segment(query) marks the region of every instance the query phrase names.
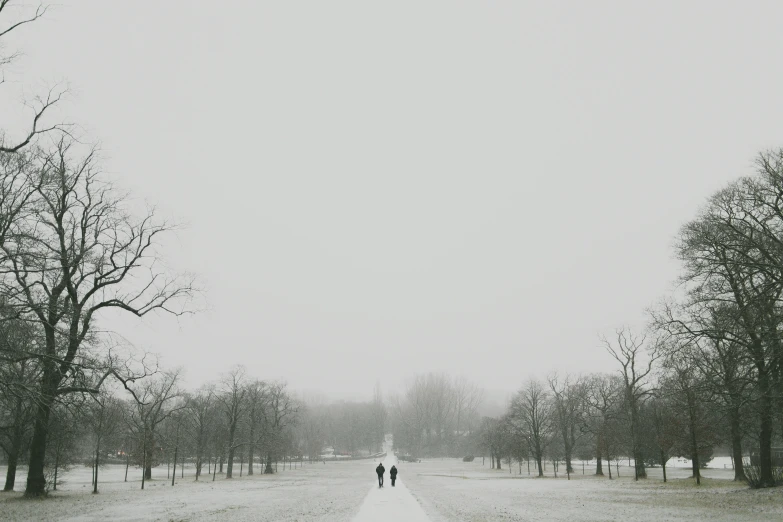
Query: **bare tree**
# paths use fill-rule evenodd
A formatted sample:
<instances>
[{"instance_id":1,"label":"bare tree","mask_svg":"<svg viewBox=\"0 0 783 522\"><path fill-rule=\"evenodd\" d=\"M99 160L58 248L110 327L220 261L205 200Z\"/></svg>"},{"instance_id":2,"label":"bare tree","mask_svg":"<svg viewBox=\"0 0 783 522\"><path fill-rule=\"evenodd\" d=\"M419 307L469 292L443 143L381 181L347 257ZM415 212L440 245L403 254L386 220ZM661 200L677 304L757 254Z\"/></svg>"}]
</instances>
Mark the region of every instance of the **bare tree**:
<instances>
[{"instance_id":1,"label":"bare tree","mask_svg":"<svg viewBox=\"0 0 783 522\"><path fill-rule=\"evenodd\" d=\"M263 427L261 424L263 417L263 413L268 398L266 382L256 380L247 385L247 406L249 434L248 439L248 475L254 475L255 451L263 438Z\"/></svg>"},{"instance_id":2,"label":"bare tree","mask_svg":"<svg viewBox=\"0 0 783 522\"><path fill-rule=\"evenodd\" d=\"M372 405L372 444L379 450L385 438L388 413L383 398L382 392L380 387L380 383L376 383L374 390Z\"/></svg>"},{"instance_id":3,"label":"bare tree","mask_svg":"<svg viewBox=\"0 0 783 522\"><path fill-rule=\"evenodd\" d=\"M547 390L538 380L530 379L517 393L512 400L510 407L511 420L525 433L529 440L528 444L536 461L538 469L538 476L543 476L543 466L544 454L552 435L553 409L551 398Z\"/></svg>"},{"instance_id":4,"label":"bare tree","mask_svg":"<svg viewBox=\"0 0 783 522\"><path fill-rule=\"evenodd\" d=\"M211 427L213 420L212 412L215 398L214 391L210 385L203 388L187 399L184 414L187 427L187 433L190 435L195 453L196 463L195 479L197 482L202 472L203 464L203 458L208 447Z\"/></svg>"},{"instance_id":5,"label":"bare tree","mask_svg":"<svg viewBox=\"0 0 783 522\"><path fill-rule=\"evenodd\" d=\"M454 384L456 419L455 430L457 434L461 434L466 423L468 421L474 417L483 399L483 390L470 381L465 376L461 376L455 379Z\"/></svg>"},{"instance_id":6,"label":"bare tree","mask_svg":"<svg viewBox=\"0 0 783 522\"><path fill-rule=\"evenodd\" d=\"M580 379L567 376L561 381L556 371L547 378L548 383L553 395L554 415L554 423L560 433L562 440L566 465L567 473L572 473L572 454L578 438L582 435L578 428L582 424L581 415L583 410L584 390L583 384Z\"/></svg>"},{"instance_id":7,"label":"bare tree","mask_svg":"<svg viewBox=\"0 0 783 522\"><path fill-rule=\"evenodd\" d=\"M32 112L30 124L26 130L22 131L22 136L12 139L8 137L8 130L0 128L0 154L18 152L33 142L40 135L53 130L66 130L69 125L57 124L49 124L44 122L47 111L59 102L66 91L59 87L55 87L42 97L38 97L28 106ZM3 51L3 43L11 33L24 28L29 24L38 20L46 14L48 7L40 3L33 11L22 5L17 6L12 0L0 0L0 51ZM0 52L0 86L6 82L6 70L9 65L16 61L21 54L17 52L4 53ZM14 11L15 6L21 8Z\"/></svg>"},{"instance_id":8,"label":"bare tree","mask_svg":"<svg viewBox=\"0 0 783 522\"><path fill-rule=\"evenodd\" d=\"M675 413L672 403L662 394L658 394L652 398L648 405L648 409L653 430L654 440L658 450L658 459L662 469L664 482L667 482L666 465L676 444L677 440Z\"/></svg>"},{"instance_id":9,"label":"bare tree","mask_svg":"<svg viewBox=\"0 0 783 522\"><path fill-rule=\"evenodd\" d=\"M623 380L624 396L628 413L632 457L634 458L635 480L646 477L646 472L640 440L639 427L640 422L639 415L640 403L650 395L649 380L655 363L662 355L658 343L646 344L646 336L637 336L625 329L617 330L614 343L603 337L603 341L607 351L617 360L621 367L620 374Z\"/></svg>"},{"instance_id":10,"label":"bare tree","mask_svg":"<svg viewBox=\"0 0 783 522\"><path fill-rule=\"evenodd\" d=\"M94 320L99 312L114 308L140 317L156 310L182 315L192 293L192 282L166 275L157 261L157 239L171 228L168 224L157 224L152 213L139 220L129 216L123 208L123 199L99 178L94 151L79 161L73 160L72 145L62 140L52 153L43 160L40 167L35 219L27 220L13 227L12 238L1 247L5 257L0 268L3 283L12 290L7 296L10 306L28 310L30 320L37 321L43 330L44 346L36 355L41 371L26 495L35 496L45 493L44 463L49 415L53 403L58 396L75 392L95 393L106 378L112 375L127 382L112 365L95 368L89 365L96 360L112 360L105 357L88 356L89 349L100 350L100 345L92 334Z\"/></svg>"},{"instance_id":11,"label":"bare tree","mask_svg":"<svg viewBox=\"0 0 783 522\"><path fill-rule=\"evenodd\" d=\"M98 494L99 469L102 461L101 456L107 442L112 442L112 438L117 434L120 427L123 413L123 407L119 400L112 396L104 392L90 396L92 400L87 415L87 422L94 442L93 477L93 493Z\"/></svg>"},{"instance_id":12,"label":"bare tree","mask_svg":"<svg viewBox=\"0 0 783 522\"><path fill-rule=\"evenodd\" d=\"M603 475L601 460L602 456L606 457L609 476L611 480L611 451L614 425L617 417L618 404L622 398L622 384L619 377L600 374L591 376L587 387L586 398L587 413L586 426L595 435L596 449L596 475Z\"/></svg>"},{"instance_id":13,"label":"bare tree","mask_svg":"<svg viewBox=\"0 0 783 522\"><path fill-rule=\"evenodd\" d=\"M682 280L687 292L687 303L716 308L730 304L733 316L731 323L738 328L724 328L725 340L742 349L744 355L753 366L755 376L753 384L758 397L757 406L759 427L760 484L767 486L775 485L772 467L772 443L775 403L782 404L779 394L783 356L781 297L783 290L783 215L780 211L783 194L780 186L783 151L762 154L759 159L759 177L741 179L715 194L698 217L682 228L677 251L685 269Z\"/></svg>"},{"instance_id":14,"label":"bare tree","mask_svg":"<svg viewBox=\"0 0 783 522\"><path fill-rule=\"evenodd\" d=\"M241 366L235 366L224 377L221 384L222 390L217 395L217 400L220 405L225 417L228 437L227 442L227 465L226 478L232 478L234 457L236 449L245 443L237 440L237 428L246 411L248 405L246 400L247 390L245 379L245 369Z\"/></svg>"},{"instance_id":15,"label":"bare tree","mask_svg":"<svg viewBox=\"0 0 783 522\"><path fill-rule=\"evenodd\" d=\"M142 477L141 489L144 489L145 481L151 479L151 471L153 464L158 461L159 457L155 452L157 447L156 438L158 427L171 416L186 407L181 400L181 393L178 387L179 375L179 370L161 373L144 381L141 385L134 387L133 396L136 401L135 407L131 412L129 420L129 426L134 432L141 454L137 456L143 472Z\"/></svg>"},{"instance_id":16,"label":"bare tree","mask_svg":"<svg viewBox=\"0 0 783 522\"><path fill-rule=\"evenodd\" d=\"M264 474L274 473L272 465L273 459L279 456L283 443L283 434L285 430L296 422L299 406L289 394L284 383L276 383L268 384L268 400L265 407L262 411L263 420L265 445L267 449L267 457Z\"/></svg>"},{"instance_id":17,"label":"bare tree","mask_svg":"<svg viewBox=\"0 0 783 522\"><path fill-rule=\"evenodd\" d=\"M654 315L656 325L677 339L679 345L688 346L689 364L699 371L703 384L709 388L713 401L728 421L735 475L734 480L745 481L742 442L745 431L747 412L754 399L753 388L755 380L752 361L748 358L746 348L748 339L744 336L742 327L738 324L736 307L729 303L716 305L698 301L682 306L665 304L660 312ZM683 355L672 352L671 357Z\"/></svg>"}]
</instances>

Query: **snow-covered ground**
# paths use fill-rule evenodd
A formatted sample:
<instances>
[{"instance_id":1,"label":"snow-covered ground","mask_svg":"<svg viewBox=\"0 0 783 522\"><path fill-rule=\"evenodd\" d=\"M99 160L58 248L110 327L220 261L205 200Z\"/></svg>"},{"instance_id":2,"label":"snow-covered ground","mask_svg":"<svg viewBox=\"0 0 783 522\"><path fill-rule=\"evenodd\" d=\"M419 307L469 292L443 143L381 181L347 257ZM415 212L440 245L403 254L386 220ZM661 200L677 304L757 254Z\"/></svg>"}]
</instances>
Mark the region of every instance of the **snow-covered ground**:
<instances>
[{"instance_id":1,"label":"snow-covered ground","mask_svg":"<svg viewBox=\"0 0 783 522\"><path fill-rule=\"evenodd\" d=\"M90 494L90 468L77 467L67 474L61 491L52 494L49 499L30 501L22 499L20 492L0 494L0 520L71 521L135 520L186 521L311 521L418 520L444 521L607 520L643 521L650 520L700 520L733 521L783 520L783 491L779 489L756 491L731 481L733 470L723 468L721 462L704 471L704 484L697 488L682 465L668 467L669 484L662 483L660 468L649 469L650 479L634 483L631 467L620 465L620 479L595 478L588 462L582 476L580 461L570 482L561 472L555 480L550 463L544 479L529 477L524 463L521 476L517 465L493 471L479 458L469 464L457 459L426 459L419 463L398 463L399 474L398 487L391 489L387 470L386 487L378 490L373 461L346 461L309 464L271 476L258 475L227 480L219 476L194 483L192 467L186 468L185 478L172 489L164 466L155 469L145 491L140 491L140 470L131 468L128 483L123 482L124 466L109 466L101 472L101 494ZM23 489L26 469L19 470L18 489Z\"/></svg>"},{"instance_id":2,"label":"snow-covered ground","mask_svg":"<svg viewBox=\"0 0 783 522\"><path fill-rule=\"evenodd\" d=\"M433 522L460 520L465 521L503 520L518 521L537 520L636 521L659 520L689 520L738 521L783 520L783 490L750 491L744 484L734 483L732 469L705 469L703 485L698 488L690 478L690 470L679 467L667 469L668 483L663 484L661 468L649 469L649 479L634 483L632 467L620 465L620 479L598 478L591 474L594 470L585 466L585 475L581 475L581 462L576 465L570 482L562 472L554 479L550 462L544 478L534 478L534 471L528 476L525 464L520 475L518 464L514 464L510 474L505 462L503 470L492 470L479 459L471 463L464 463L457 459L435 459L407 465L399 471L407 479L407 485Z\"/></svg>"},{"instance_id":3,"label":"snow-covered ground","mask_svg":"<svg viewBox=\"0 0 783 522\"><path fill-rule=\"evenodd\" d=\"M144 492L140 490L140 470L131 468L128 482L124 483L124 466L108 466L100 472L100 495L90 494L91 470L78 466L64 476L65 484L47 499L30 501L21 498L21 492L0 494L0 520L84 522L91 521L220 521L229 519L236 522L251 521L348 521L354 516L374 481L374 465L371 460L306 464L301 468L282 471L274 475L242 476L227 480L218 474L215 482L205 476L195 483L193 468L186 468L185 478L181 480L177 471L177 484L172 488L164 466L153 469L153 480L146 483ZM27 471L23 468L18 475L17 489L23 490ZM0 467L1 476L5 477L5 468Z\"/></svg>"}]
</instances>

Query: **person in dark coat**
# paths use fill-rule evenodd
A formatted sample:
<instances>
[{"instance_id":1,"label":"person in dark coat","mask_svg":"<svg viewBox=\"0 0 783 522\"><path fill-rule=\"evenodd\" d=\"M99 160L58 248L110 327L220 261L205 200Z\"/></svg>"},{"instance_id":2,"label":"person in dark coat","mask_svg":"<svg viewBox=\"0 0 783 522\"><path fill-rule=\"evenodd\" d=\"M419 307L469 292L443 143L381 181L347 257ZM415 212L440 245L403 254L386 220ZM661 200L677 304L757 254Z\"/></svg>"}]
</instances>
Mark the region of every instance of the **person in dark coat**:
<instances>
[{"instance_id":1,"label":"person in dark coat","mask_svg":"<svg viewBox=\"0 0 783 522\"><path fill-rule=\"evenodd\" d=\"M383 487L383 475L385 471L385 468L384 468L382 463L381 462L377 468L376 467L376 472L378 476L379 486L379 488Z\"/></svg>"},{"instance_id":2,"label":"person in dark coat","mask_svg":"<svg viewBox=\"0 0 783 522\"><path fill-rule=\"evenodd\" d=\"M390 473L391 483L394 488L395 485L396 478L397 474L397 470L398 471L395 465L393 465L390 470Z\"/></svg>"}]
</instances>

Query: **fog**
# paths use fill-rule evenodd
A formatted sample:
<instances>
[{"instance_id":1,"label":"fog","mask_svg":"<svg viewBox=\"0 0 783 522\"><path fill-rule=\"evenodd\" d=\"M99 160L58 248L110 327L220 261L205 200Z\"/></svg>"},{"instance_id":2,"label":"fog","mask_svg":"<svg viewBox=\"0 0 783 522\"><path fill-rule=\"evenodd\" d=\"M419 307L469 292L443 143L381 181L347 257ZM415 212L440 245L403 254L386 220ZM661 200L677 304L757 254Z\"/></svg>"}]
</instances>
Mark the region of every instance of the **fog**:
<instances>
[{"instance_id":1,"label":"fog","mask_svg":"<svg viewBox=\"0 0 783 522\"><path fill-rule=\"evenodd\" d=\"M165 367L184 366L188 383L196 386L239 362L261 378L284 378L294 390L336 398L370 398L375 382L391 392L413 374L434 371L467 376L500 399L532 374L615 370L597 338L623 325L642 329L647 308L671 291L679 269L671 248L675 234L712 192L751 169L756 152L783 143L783 75L777 66L783 47L778 28L783 6L776 2L731 3L525 2L472 3L420 2L369 3L123 2L62 0L34 29L16 32L12 41L26 54L16 67L24 75L8 87L28 94L55 81L66 80L72 93L58 115L79 125L81 140L100 143L105 172L135 197L157 206L160 214L187 226L164 242L169 265L198 275L207 309L179 320L105 316L102 323L140 348L161 354Z\"/></svg>"}]
</instances>

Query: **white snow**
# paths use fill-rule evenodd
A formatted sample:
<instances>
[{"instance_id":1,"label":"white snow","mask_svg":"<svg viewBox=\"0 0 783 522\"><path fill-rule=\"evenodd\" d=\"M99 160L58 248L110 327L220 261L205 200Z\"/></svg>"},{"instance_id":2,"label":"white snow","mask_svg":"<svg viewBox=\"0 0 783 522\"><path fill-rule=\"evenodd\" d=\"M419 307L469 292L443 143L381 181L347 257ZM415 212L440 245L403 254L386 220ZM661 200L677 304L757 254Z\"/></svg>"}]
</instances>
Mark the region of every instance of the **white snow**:
<instances>
[{"instance_id":1,"label":"white snow","mask_svg":"<svg viewBox=\"0 0 783 522\"><path fill-rule=\"evenodd\" d=\"M669 482L664 485L660 468L650 468L648 480L633 482L631 468L621 464L619 480L591 476L594 468L587 463L584 476L579 462L570 482L561 471L557 480L552 475L551 462L547 467L547 478L530 478L524 465L520 476L518 465L493 471L479 458L469 464L457 459L425 459L420 463L400 463L398 486L391 488L387 470L384 489L378 489L374 471L377 461L365 460L305 464L303 468L282 471L273 476L255 475L227 480L219 474L215 483L205 476L203 481L193 482L193 467L186 467L185 478L172 488L164 465L153 469L153 480L140 492L140 470L131 468L128 483L124 483L124 466L108 466L101 470L100 495L90 494L90 468L80 466L65 475L62 489L44 500L22 500L21 491L0 494L0 520L23 521L194 521L300 521L421 521L444 522L458 520L472 521L577 520L599 521L696 520L732 521L783 520L783 496L780 488L754 491L731 480L733 472L719 465L704 471L704 485L696 487L688 469L668 466ZM23 490L26 469L19 469L17 488ZM389 456L384 467L389 469L394 457Z\"/></svg>"}]
</instances>

